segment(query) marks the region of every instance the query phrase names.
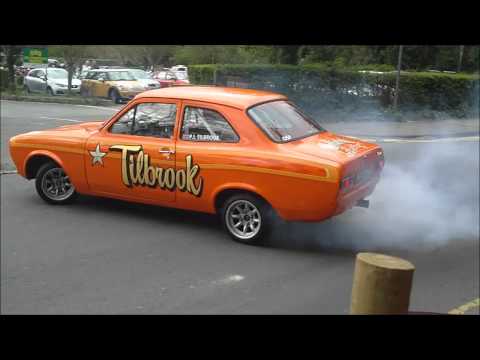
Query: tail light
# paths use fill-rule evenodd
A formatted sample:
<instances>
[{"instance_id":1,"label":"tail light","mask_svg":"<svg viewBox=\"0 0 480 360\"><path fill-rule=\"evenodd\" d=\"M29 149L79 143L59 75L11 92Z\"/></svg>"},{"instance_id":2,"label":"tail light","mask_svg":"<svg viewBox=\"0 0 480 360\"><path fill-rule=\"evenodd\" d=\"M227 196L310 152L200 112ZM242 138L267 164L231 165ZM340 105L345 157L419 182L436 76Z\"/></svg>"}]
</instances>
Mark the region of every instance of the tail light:
<instances>
[{"instance_id":1,"label":"tail light","mask_svg":"<svg viewBox=\"0 0 480 360\"><path fill-rule=\"evenodd\" d=\"M355 180L354 176L345 176L341 181L340 186L340 190L343 192L345 192L349 190L355 184Z\"/></svg>"},{"instance_id":2,"label":"tail light","mask_svg":"<svg viewBox=\"0 0 480 360\"><path fill-rule=\"evenodd\" d=\"M381 170L384 166L384 162L385 163L383 150L379 150L377 151L377 155L379 158L379 166Z\"/></svg>"}]
</instances>

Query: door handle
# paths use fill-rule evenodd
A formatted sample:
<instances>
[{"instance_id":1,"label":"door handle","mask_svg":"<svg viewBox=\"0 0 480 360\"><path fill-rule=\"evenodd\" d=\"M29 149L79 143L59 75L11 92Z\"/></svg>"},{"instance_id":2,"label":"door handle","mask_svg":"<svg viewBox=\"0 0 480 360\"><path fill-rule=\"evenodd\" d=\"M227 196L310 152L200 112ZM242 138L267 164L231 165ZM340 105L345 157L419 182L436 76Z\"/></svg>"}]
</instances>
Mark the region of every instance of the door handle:
<instances>
[{"instance_id":1,"label":"door handle","mask_svg":"<svg viewBox=\"0 0 480 360\"><path fill-rule=\"evenodd\" d=\"M159 153L168 154L175 154L175 151L174 150L166 149L161 149L160 148Z\"/></svg>"}]
</instances>

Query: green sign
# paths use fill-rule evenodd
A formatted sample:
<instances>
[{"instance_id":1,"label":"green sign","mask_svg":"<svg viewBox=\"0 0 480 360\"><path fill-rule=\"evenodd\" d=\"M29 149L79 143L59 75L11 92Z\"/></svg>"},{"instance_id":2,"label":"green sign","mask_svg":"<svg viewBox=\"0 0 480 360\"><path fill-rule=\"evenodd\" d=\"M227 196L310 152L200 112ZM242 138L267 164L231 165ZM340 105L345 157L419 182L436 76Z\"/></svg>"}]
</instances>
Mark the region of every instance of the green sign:
<instances>
[{"instance_id":1,"label":"green sign","mask_svg":"<svg viewBox=\"0 0 480 360\"><path fill-rule=\"evenodd\" d=\"M23 58L25 63L43 64L47 64L48 62L48 49L46 48L24 48L23 51Z\"/></svg>"}]
</instances>

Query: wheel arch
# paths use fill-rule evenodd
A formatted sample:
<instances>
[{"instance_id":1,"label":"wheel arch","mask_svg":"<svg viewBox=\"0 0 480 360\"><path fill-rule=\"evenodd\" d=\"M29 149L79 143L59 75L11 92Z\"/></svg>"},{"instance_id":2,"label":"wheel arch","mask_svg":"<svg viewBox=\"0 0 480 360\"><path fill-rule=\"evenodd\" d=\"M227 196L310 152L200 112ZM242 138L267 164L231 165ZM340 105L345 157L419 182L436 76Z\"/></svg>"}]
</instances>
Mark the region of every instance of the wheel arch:
<instances>
[{"instance_id":1,"label":"wheel arch","mask_svg":"<svg viewBox=\"0 0 480 360\"><path fill-rule=\"evenodd\" d=\"M49 151L41 150L37 150L29 154L24 163L24 170L25 176L28 180L35 178L38 171L41 166L48 162L53 162L63 168L63 163L59 157L55 154Z\"/></svg>"},{"instance_id":2,"label":"wheel arch","mask_svg":"<svg viewBox=\"0 0 480 360\"><path fill-rule=\"evenodd\" d=\"M216 190L213 196L213 205L216 213L218 213L221 207L228 198L233 195L239 193L247 193L256 197L265 202L273 208L271 203L258 189L251 185L240 183L235 184L231 184L223 186Z\"/></svg>"}]
</instances>

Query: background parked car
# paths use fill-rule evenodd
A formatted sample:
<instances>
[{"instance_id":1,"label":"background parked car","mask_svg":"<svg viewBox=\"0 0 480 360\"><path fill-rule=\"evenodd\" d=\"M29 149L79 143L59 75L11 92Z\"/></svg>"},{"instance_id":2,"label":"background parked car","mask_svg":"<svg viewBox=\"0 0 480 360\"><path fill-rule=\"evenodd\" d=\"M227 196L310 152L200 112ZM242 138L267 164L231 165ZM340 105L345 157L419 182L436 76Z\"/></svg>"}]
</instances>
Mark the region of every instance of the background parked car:
<instances>
[{"instance_id":1,"label":"background parked car","mask_svg":"<svg viewBox=\"0 0 480 360\"><path fill-rule=\"evenodd\" d=\"M153 78L150 74L143 70L139 69L129 69L133 76L147 88L149 89L153 89L160 88L160 82L154 79Z\"/></svg>"},{"instance_id":2,"label":"background parked car","mask_svg":"<svg viewBox=\"0 0 480 360\"><path fill-rule=\"evenodd\" d=\"M161 88L170 87L170 86L179 85L188 85L189 83L188 79L185 74L179 75L185 77L183 78L178 78L176 74L173 71L169 70L165 70L156 73L153 78L158 81L159 81L160 85Z\"/></svg>"},{"instance_id":3,"label":"background parked car","mask_svg":"<svg viewBox=\"0 0 480 360\"><path fill-rule=\"evenodd\" d=\"M56 95L68 93L68 73L66 70L59 68L48 68L48 70L44 68L38 68L30 71L24 79L24 87L27 92L46 92L51 95ZM80 90L81 81L74 77L72 81L71 91L77 94Z\"/></svg>"},{"instance_id":4,"label":"background parked car","mask_svg":"<svg viewBox=\"0 0 480 360\"><path fill-rule=\"evenodd\" d=\"M89 96L109 98L116 103L120 103L121 101L131 99L138 94L150 88L146 87L132 75L128 69L98 69L96 70L90 70L82 81L80 93L84 96Z\"/></svg>"}]
</instances>

